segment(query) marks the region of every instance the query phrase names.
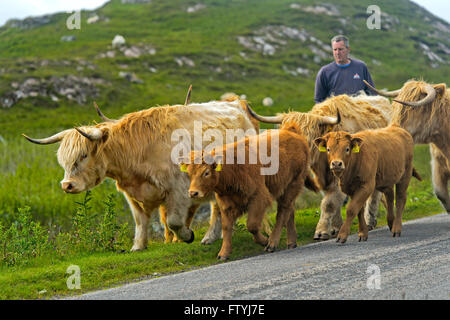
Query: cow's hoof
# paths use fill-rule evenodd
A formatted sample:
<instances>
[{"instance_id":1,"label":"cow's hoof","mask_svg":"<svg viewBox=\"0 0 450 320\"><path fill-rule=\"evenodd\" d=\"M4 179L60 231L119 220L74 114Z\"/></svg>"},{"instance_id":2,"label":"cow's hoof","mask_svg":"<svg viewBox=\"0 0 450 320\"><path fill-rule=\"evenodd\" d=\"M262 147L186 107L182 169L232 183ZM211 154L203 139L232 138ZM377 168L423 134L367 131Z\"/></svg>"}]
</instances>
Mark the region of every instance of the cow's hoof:
<instances>
[{"instance_id":1,"label":"cow's hoof","mask_svg":"<svg viewBox=\"0 0 450 320\"><path fill-rule=\"evenodd\" d=\"M195 235L194 237L194 233L191 229L190 232L191 230L191 236L189 240L185 241L187 243L192 243L194 241Z\"/></svg>"},{"instance_id":2,"label":"cow's hoof","mask_svg":"<svg viewBox=\"0 0 450 320\"><path fill-rule=\"evenodd\" d=\"M338 237L336 241L338 243L342 243L342 244L346 242L347 239Z\"/></svg>"},{"instance_id":3,"label":"cow's hoof","mask_svg":"<svg viewBox=\"0 0 450 320\"><path fill-rule=\"evenodd\" d=\"M268 245L267 245L264 250L267 252L272 253L275 251L275 247Z\"/></svg>"},{"instance_id":4,"label":"cow's hoof","mask_svg":"<svg viewBox=\"0 0 450 320\"><path fill-rule=\"evenodd\" d=\"M225 261L229 259L228 258L227 256L222 256L218 255L217 258L217 259L221 261Z\"/></svg>"},{"instance_id":5,"label":"cow's hoof","mask_svg":"<svg viewBox=\"0 0 450 320\"><path fill-rule=\"evenodd\" d=\"M221 234L216 232L217 233L208 231L205 235L201 241L201 244L205 245L209 245L214 243L214 242L220 238L221 238Z\"/></svg>"},{"instance_id":6,"label":"cow's hoof","mask_svg":"<svg viewBox=\"0 0 450 320\"><path fill-rule=\"evenodd\" d=\"M130 252L133 252L142 251L146 249L146 246L140 246L135 244L130 250Z\"/></svg>"},{"instance_id":7,"label":"cow's hoof","mask_svg":"<svg viewBox=\"0 0 450 320\"><path fill-rule=\"evenodd\" d=\"M402 232L393 232L393 237L400 237L401 233Z\"/></svg>"},{"instance_id":8,"label":"cow's hoof","mask_svg":"<svg viewBox=\"0 0 450 320\"><path fill-rule=\"evenodd\" d=\"M215 242L215 240L208 238L204 237L206 238L204 238L201 240L201 244L205 245L209 245Z\"/></svg>"},{"instance_id":9,"label":"cow's hoof","mask_svg":"<svg viewBox=\"0 0 450 320\"><path fill-rule=\"evenodd\" d=\"M295 243L291 244L288 244L287 247L289 249L293 249L297 247L297 244Z\"/></svg>"},{"instance_id":10,"label":"cow's hoof","mask_svg":"<svg viewBox=\"0 0 450 320\"><path fill-rule=\"evenodd\" d=\"M330 236L326 233L318 233L314 234L314 240L323 241L329 240L330 238Z\"/></svg>"},{"instance_id":11,"label":"cow's hoof","mask_svg":"<svg viewBox=\"0 0 450 320\"><path fill-rule=\"evenodd\" d=\"M363 241L367 241L368 239L368 237L366 236L360 236L358 241L360 242Z\"/></svg>"}]
</instances>

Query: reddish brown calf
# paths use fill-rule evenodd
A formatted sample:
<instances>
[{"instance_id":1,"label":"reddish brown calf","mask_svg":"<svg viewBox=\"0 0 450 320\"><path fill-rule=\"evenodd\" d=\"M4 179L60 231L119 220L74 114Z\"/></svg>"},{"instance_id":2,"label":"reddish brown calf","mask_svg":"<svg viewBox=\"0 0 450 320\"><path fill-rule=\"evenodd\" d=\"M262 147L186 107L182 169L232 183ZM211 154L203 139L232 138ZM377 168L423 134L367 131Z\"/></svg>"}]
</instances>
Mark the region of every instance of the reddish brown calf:
<instances>
[{"instance_id":1,"label":"reddish brown calf","mask_svg":"<svg viewBox=\"0 0 450 320\"><path fill-rule=\"evenodd\" d=\"M347 208L346 219L339 232L337 242L344 243L347 239L352 221L357 214L359 221L359 241L366 241L368 237L368 229L364 217L364 203L375 189L385 193L387 204L387 219L389 227L393 234L393 237L400 236L402 225L401 220L407 197L406 191L413 173L413 139L407 131L393 124L389 127L380 129L362 131L355 134L350 134L344 131L332 132L314 141L321 152L327 152L330 168L334 175L339 178L340 186L343 192L350 196L351 200ZM395 187L395 196L396 214L394 219L394 185ZM420 180L418 175L414 170L414 175Z\"/></svg>"},{"instance_id":2,"label":"reddish brown calf","mask_svg":"<svg viewBox=\"0 0 450 320\"><path fill-rule=\"evenodd\" d=\"M269 130L260 135L246 138L232 144L228 144L214 150L210 153L203 154L202 163L198 164L181 165L189 175L191 181L189 192L190 197L203 197L211 192L215 192L222 219L223 243L217 258L224 260L228 258L231 252L231 244L232 228L236 219L244 213L248 211L247 225L248 231L253 234L254 241L264 246L266 251L273 252L278 245L283 226L287 226L287 242L288 248L295 248L297 236L294 219L294 203L304 185L317 192L318 187L309 175L309 149L305 138L298 134L299 130L297 125L293 125L284 130ZM248 161L250 154L259 154L262 139L266 140L268 155L272 156L278 150L278 171L273 175L262 175L260 170L274 164L262 164L259 155L254 163ZM268 240L261 232L261 223L266 211L271 205L276 199L278 207L275 226ZM238 148L245 148L245 164L238 164ZM227 160L227 155L232 152L233 156L231 163ZM194 160L196 154L192 153L190 160ZM279 144L272 145L274 138Z\"/></svg>"}]
</instances>

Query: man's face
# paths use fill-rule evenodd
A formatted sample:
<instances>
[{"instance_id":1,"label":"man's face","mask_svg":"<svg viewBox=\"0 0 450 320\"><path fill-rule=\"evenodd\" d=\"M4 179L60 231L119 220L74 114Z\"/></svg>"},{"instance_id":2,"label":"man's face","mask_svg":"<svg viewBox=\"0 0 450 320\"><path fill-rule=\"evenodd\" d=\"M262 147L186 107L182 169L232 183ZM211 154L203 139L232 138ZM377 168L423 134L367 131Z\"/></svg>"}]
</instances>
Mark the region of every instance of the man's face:
<instances>
[{"instance_id":1,"label":"man's face","mask_svg":"<svg viewBox=\"0 0 450 320\"><path fill-rule=\"evenodd\" d=\"M350 51L350 48L345 47L344 41L337 41L339 42L334 42L332 43L333 55L335 60L337 64L344 65L349 63L348 55Z\"/></svg>"}]
</instances>

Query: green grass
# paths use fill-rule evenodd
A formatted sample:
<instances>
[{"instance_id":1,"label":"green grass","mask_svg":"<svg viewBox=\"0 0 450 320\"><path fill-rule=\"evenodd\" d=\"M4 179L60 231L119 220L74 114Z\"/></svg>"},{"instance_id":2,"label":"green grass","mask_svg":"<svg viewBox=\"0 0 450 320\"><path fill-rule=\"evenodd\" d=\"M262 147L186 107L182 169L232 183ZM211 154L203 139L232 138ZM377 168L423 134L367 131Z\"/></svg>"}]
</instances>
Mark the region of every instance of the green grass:
<instances>
[{"instance_id":1,"label":"green grass","mask_svg":"<svg viewBox=\"0 0 450 320\"><path fill-rule=\"evenodd\" d=\"M237 36L247 36L267 25L283 25L304 30L325 43L339 30L349 36L353 55L366 62L377 86L396 90L409 78L420 78L433 83L447 82L450 69L449 62L433 69L417 43L426 43L434 52L438 52L438 42L450 46L445 36L431 37L433 17L408 1L378 1L381 10L399 19L393 30L367 30L366 25L366 8L373 2L348 0L332 1L350 24L344 25L336 17L312 14L288 8L291 3L314 4L312 0L205 0L206 9L188 15L185 10L189 4L184 1L153 0L150 4L122 5L119 0L113 0L94 12L110 20L88 25L85 20L90 12L82 12L82 30L69 31L65 27L66 13L55 14L50 24L34 29L0 28L0 96L11 91L11 81L21 82L30 77L46 79L52 76L72 75L103 78L110 84L100 87L99 97L92 97L108 117L117 118L126 113L153 106L183 103L189 83L194 85L191 101L201 102L217 99L225 92L245 93L257 113L269 115L288 110L307 111L312 108L315 74L326 61L315 63L308 46L297 41L290 41L272 57L245 49L237 41ZM19 208L29 207L31 218L49 232L51 243L58 232L70 234L74 232L73 218L77 211L77 202L83 201L84 195L65 195L60 187L64 172L56 160L57 145L41 146L30 144L21 137L22 132L37 139L80 124L91 124L99 120L90 102L82 106L61 97L57 103L41 97L21 100L10 109L0 108L0 223L6 229L17 222ZM182 243L163 244L161 239L153 238L146 251L137 253L120 253L103 250L79 252L68 250L63 254L48 251L12 265L0 264L0 299L49 298L55 295L74 294L66 287L67 267L72 264L79 265L82 273L82 292L117 285L128 281L215 264L221 241L209 246L199 245L207 226L202 225L195 228L196 240L190 245ZM411 180L404 221L442 212L441 206L432 191L428 146L416 146L414 164L425 181ZM307 192L297 200L296 220L299 245L311 242L319 215L320 196ZM98 59L97 54L106 52L116 34L124 35L128 45L143 43L156 47L156 54L133 59L118 55L114 58ZM264 252L252 240L243 218L234 233L232 260ZM129 208L123 196L119 195L113 199L118 223L128 225L125 247L131 248L134 225ZM92 191L91 210L93 214L104 213L104 199L116 193L114 181L108 179ZM282 66L309 68L311 72L309 76L294 77L284 72ZM132 84L118 76L120 70L134 72L145 84ZM184 55L195 61L195 67L178 67L173 59ZM81 59L93 64L95 69L75 70ZM262 107L261 102L267 95L274 99L273 107ZM60 37L72 34L78 38L73 42L61 42ZM49 65L35 68L28 67L45 59L49 60ZM148 65L157 68L157 73L148 72ZM385 217L379 217L378 224L385 225ZM241 57L240 52L245 52L247 59ZM221 72L212 71L218 67L222 68ZM431 22L423 21L428 15ZM382 63L375 65L373 58ZM125 63L128 69L120 68Z\"/></svg>"}]
</instances>

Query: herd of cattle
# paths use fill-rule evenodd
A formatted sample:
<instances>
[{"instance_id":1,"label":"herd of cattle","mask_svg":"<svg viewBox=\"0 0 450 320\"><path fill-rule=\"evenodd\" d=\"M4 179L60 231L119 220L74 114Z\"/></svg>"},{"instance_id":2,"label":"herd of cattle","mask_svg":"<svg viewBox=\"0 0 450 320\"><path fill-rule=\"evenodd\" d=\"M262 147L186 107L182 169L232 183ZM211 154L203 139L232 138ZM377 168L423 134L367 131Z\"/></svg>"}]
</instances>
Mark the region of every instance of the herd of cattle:
<instances>
[{"instance_id":1,"label":"herd of cattle","mask_svg":"<svg viewBox=\"0 0 450 320\"><path fill-rule=\"evenodd\" d=\"M294 219L294 203L304 187L323 194L320 217L314 236L315 240L325 240L335 236L340 243L346 242L352 220L358 215L360 241L367 241L369 230L375 227L379 202L384 193L388 224L393 236L400 236L402 214L406 201L406 193L411 177L422 179L412 166L414 144L430 144L433 187L436 195L449 214L450 200L448 189L450 174L450 91L445 84L431 84L421 81L409 80L398 91L386 92L371 88L380 95L334 96L316 105L307 113L293 111L269 117L256 114L245 101L237 98L205 103L155 107L125 115L119 120L108 119L98 110L104 121L94 126L86 126L65 130L45 139L33 139L23 135L31 142L41 144L61 143L57 153L58 161L65 171L61 186L66 193L79 193L95 187L107 177L114 179L118 190L124 193L132 212L135 223L135 236L132 251L145 249L148 243L147 229L152 212L159 208L166 232L166 242L176 240L192 242L195 237L190 225L196 210L202 202L209 201L211 206L210 227L202 240L202 244L209 244L223 236L223 242L218 258L227 259L231 252L231 239L233 224L240 215L247 213L247 229L253 234L254 240L270 252L276 249L282 229L286 225L288 249L295 247L297 236ZM259 122L279 124L278 129L268 130L209 151L195 149L192 141L186 142L192 155L178 164L171 160L173 145L172 132L181 128L194 135L196 121L201 121L203 130L213 128L225 135L229 129L259 130ZM261 175L260 169L267 165L258 159L255 163L241 163L224 161L227 154L233 154L236 161L237 148L243 147L248 157L263 140L274 140L278 141L279 169L274 175ZM261 231L265 213L273 201L277 201L276 223L268 239ZM341 220L341 211L346 195L350 197L345 223ZM387 97L394 97L392 104Z\"/></svg>"}]
</instances>

